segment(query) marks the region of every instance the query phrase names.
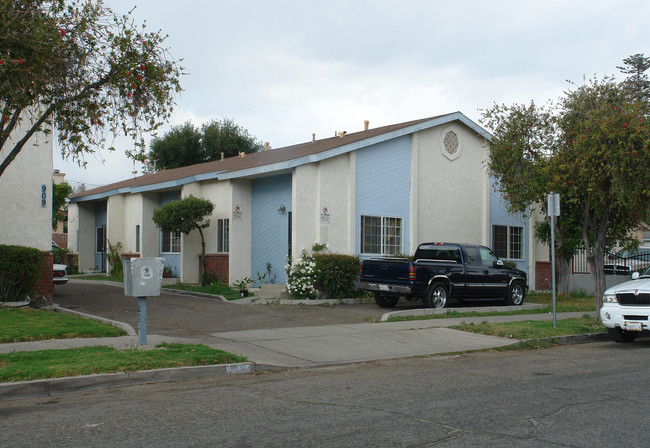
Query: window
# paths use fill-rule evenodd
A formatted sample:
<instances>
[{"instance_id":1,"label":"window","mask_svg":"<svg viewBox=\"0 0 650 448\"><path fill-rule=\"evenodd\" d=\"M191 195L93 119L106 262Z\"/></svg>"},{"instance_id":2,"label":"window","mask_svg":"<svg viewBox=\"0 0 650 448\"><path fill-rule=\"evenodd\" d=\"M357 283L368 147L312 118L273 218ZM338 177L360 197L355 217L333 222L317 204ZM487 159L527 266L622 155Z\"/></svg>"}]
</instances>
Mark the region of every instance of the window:
<instances>
[{"instance_id":1,"label":"window","mask_svg":"<svg viewBox=\"0 0 650 448\"><path fill-rule=\"evenodd\" d=\"M105 234L106 226L96 227L96 252L98 253L102 253L106 251L106 239Z\"/></svg>"},{"instance_id":2,"label":"window","mask_svg":"<svg viewBox=\"0 0 650 448\"><path fill-rule=\"evenodd\" d=\"M361 252L369 254L396 255L402 253L402 218L391 217L361 216Z\"/></svg>"},{"instance_id":3,"label":"window","mask_svg":"<svg viewBox=\"0 0 650 448\"><path fill-rule=\"evenodd\" d=\"M181 231L172 231L170 232L162 232L162 238L161 253L181 253Z\"/></svg>"},{"instance_id":4,"label":"window","mask_svg":"<svg viewBox=\"0 0 650 448\"><path fill-rule=\"evenodd\" d=\"M229 219L217 219L217 253L229 253Z\"/></svg>"},{"instance_id":5,"label":"window","mask_svg":"<svg viewBox=\"0 0 650 448\"><path fill-rule=\"evenodd\" d=\"M135 228L135 252L140 252L140 225L136 225Z\"/></svg>"},{"instance_id":6,"label":"window","mask_svg":"<svg viewBox=\"0 0 650 448\"><path fill-rule=\"evenodd\" d=\"M519 260L523 259L523 228L514 226L495 226L493 228L492 243L494 252L498 257L506 259L515 259Z\"/></svg>"}]
</instances>

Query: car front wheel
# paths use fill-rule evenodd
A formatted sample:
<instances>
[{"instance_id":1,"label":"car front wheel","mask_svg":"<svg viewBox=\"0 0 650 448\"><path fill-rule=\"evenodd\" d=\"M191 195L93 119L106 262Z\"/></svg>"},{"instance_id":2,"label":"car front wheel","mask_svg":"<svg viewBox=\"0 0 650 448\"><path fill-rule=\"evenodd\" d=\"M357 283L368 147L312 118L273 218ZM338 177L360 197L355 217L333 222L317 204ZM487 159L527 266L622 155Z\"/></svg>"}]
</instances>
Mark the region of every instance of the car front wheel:
<instances>
[{"instance_id":1,"label":"car front wheel","mask_svg":"<svg viewBox=\"0 0 650 448\"><path fill-rule=\"evenodd\" d=\"M525 294L524 288L521 283L515 281L508 289L506 299L507 305L522 305L524 300Z\"/></svg>"},{"instance_id":2,"label":"car front wheel","mask_svg":"<svg viewBox=\"0 0 650 448\"><path fill-rule=\"evenodd\" d=\"M628 343L633 342L636 338L639 333L631 331L624 330L618 327L616 328L607 328L608 335L616 342L621 342Z\"/></svg>"},{"instance_id":3,"label":"car front wheel","mask_svg":"<svg viewBox=\"0 0 650 448\"><path fill-rule=\"evenodd\" d=\"M424 299L424 305L428 308L445 308L447 301L447 296L448 294L446 286L442 283L438 282L433 284L429 289Z\"/></svg>"}]
</instances>

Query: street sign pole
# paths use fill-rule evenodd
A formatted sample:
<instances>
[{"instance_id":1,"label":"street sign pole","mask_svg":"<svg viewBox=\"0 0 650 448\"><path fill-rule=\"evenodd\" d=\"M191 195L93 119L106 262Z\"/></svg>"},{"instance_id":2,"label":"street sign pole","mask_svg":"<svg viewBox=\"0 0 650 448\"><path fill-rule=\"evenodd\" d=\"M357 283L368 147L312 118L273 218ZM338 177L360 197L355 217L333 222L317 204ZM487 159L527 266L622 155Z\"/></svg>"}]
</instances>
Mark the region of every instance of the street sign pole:
<instances>
[{"instance_id":1,"label":"street sign pole","mask_svg":"<svg viewBox=\"0 0 650 448\"><path fill-rule=\"evenodd\" d=\"M552 285L551 283L552 295L553 321L553 327L556 328L556 291L555 284L556 286L555 271L555 223L556 217L560 215L560 199L559 194L554 194L552 191L548 196L548 214L550 218L551 236L551 256L552 278Z\"/></svg>"}]
</instances>

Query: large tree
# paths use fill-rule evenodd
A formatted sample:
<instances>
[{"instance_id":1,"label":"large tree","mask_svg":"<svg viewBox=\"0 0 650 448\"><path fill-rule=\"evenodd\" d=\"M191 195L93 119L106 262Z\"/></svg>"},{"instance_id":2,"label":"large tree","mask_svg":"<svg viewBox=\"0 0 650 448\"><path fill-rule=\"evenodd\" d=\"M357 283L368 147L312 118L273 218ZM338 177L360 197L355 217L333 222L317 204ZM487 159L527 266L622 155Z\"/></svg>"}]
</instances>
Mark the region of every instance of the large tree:
<instances>
[{"instance_id":1,"label":"large tree","mask_svg":"<svg viewBox=\"0 0 650 448\"><path fill-rule=\"evenodd\" d=\"M153 222L164 232L179 231L187 235L194 230L198 230L201 238L201 251L203 263L203 274L201 277L201 284L205 284L206 274L205 242L203 229L209 227L209 217L214 209L214 205L209 199L197 198L191 195L185 198L167 203L154 210L153 215Z\"/></svg>"},{"instance_id":2,"label":"large tree","mask_svg":"<svg viewBox=\"0 0 650 448\"><path fill-rule=\"evenodd\" d=\"M595 287L597 308L605 288L604 257L607 246L614 240L627 240L630 232L647 213L650 202L650 189L648 173L650 169L650 125L643 111L643 104L630 96L628 88L610 78L591 80L567 92L559 101L558 107L541 110L532 105L528 108L520 106L495 106L484 113L484 121L494 134L488 166L499 181L499 186L515 209L537 205L544 210L547 193L553 191L561 195L563 205L560 219L569 241L574 241L578 231L586 252Z\"/></svg>"},{"instance_id":3,"label":"large tree","mask_svg":"<svg viewBox=\"0 0 650 448\"><path fill-rule=\"evenodd\" d=\"M174 127L162 137L154 138L151 143L148 155L148 171L153 171L159 169L171 169L220 159L224 157L237 156L240 152L249 153L260 151L262 147L262 143L249 134L247 130L236 123L231 119L215 120L205 124L198 129L190 122Z\"/></svg>"},{"instance_id":4,"label":"large tree","mask_svg":"<svg viewBox=\"0 0 650 448\"><path fill-rule=\"evenodd\" d=\"M58 223L64 220L65 216L64 212L66 207L66 201L73 191L72 186L67 182L65 181L58 184L53 183L52 215L52 226L53 230L57 228Z\"/></svg>"},{"instance_id":5,"label":"large tree","mask_svg":"<svg viewBox=\"0 0 650 448\"><path fill-rule=\"evenodd\" d=\"M144 144L143 135L158 128L171 114L174 96L181 90L179 82L182 69L162 45L166 37L160 32L147 32L144 24L139 27L134 24L130 13L116 15L99 0L1 0L0 8L0 150L11 141L12 146L0 162L0 176L23 149L31 136L38 132L56 132L62 155L85 165L84 154L94 152L104 144L106 136L126 135L134 141L134 147L126 150L127 154L136 159L143 159Z\"/></svg>"}]
</instances>

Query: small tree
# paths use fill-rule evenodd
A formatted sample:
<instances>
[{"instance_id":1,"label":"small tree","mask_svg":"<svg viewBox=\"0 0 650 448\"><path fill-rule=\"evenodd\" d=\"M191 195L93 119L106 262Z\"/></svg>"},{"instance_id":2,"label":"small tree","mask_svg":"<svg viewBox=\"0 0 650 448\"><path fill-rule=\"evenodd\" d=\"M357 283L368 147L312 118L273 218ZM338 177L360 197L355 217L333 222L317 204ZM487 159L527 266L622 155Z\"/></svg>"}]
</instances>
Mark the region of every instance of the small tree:
<instances>
[{"instance_id":1,"label":"small tree","mask_svg":"<svg viewBox=\"0 0 650 448\"><path fill-rule=\"evenodd\" d=\"M198 230L200 234L202 250L201 249L203 264L203 274L201 277L201 284L204 285L207 275L205 255L205 242L203 229L209 227L209 222L207 219L214 209L214 204L209 200L195 197L191 195L183 199L165 204L158 209L154 210L153 217L154 222L163 232L179 231L187 235L194 230Z\"/></svg>"}]
</instances>

